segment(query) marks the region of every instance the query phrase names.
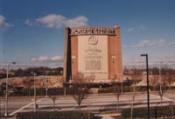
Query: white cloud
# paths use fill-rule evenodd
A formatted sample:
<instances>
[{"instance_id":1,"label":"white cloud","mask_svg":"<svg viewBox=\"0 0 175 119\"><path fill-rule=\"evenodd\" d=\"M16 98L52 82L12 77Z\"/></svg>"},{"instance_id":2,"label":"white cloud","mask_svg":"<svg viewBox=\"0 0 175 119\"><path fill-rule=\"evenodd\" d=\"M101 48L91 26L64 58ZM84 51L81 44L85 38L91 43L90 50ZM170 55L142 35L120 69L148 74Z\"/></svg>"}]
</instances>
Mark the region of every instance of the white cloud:
<instances>
[{"instance_id":1,"label":"white cloud","mask_svg":"<svg viewBox=\"0 0 175 119\"><path fill-rule=\"evenodd\" d=\"M155 47L153 48L164 47L170 47L175 46L175 42L174 41L166 40L162 38L159 39L145 40L138 41L138 42L134 44L128 45L125 44L124 47L127 48L152 48Z\"/></svg>"},{"instance_id":2,"label":"white cloud","mask_svg":"<svg viewBox=\"0 0 175 119\"><path fill-rule=\"evenodd\" d=\"M0 28L7 28L11 26L6 20L6 18L4 16L0 15Z\"/></svg>"},{"instance_id":3,"label":"white cloud","mask_svg":"<svg viewBox=\"0 0 175 119\"><path fill-rule=\"evenodd\" d=\"M65 26L74 27L86 26L88 21L88 19L84 16L79 16L77 17L72 19L68 19L64 22Z\"/></svg>"},{"instance_id":4,"label":"white cloud","mask_svg":"<svg viewBox=\"0 0 175 119\"><path fill-rule=\"evenodd\" d=\"M131 27L127 29L127 32L130 32L135 31L135 27Z\"/></svg>"},{"instance_id":5,"label":"white cloud","mask_svg":"<svg viewBox=\"0 0 175 119\"><path fill-rule=\"evenodd\" d=\"M40 17L36 19L36 23L38 23L45 26L49 28L60 28L64 26L75 27L85 26L89 24L87 23L88 21L87 17L83 16L78 16L74 18L70 18L70 19L62 15L56 14L50 14L42 17Z\"/></svg>"},{"instance_id":6,"label":"white cloud","mask_svg":"<svg viewBox=\"0 0 175 119\"><path fill-rule=\"evenodd\" d=\"M175 42L173 42L170 44L175 46Z\"/></svg>"},{"instance_id":7,"label":"white cloud","mask_svg":"<svg viewBox=\"0 0 175 119\"><path fill-rule=\"evenodd\" d=\"M35 21L41 24L47 26L45 27L54 28L59 28L63 26L64 22L66 19L64 16L55 14L49 14L49 15L35 19L37 20Z\"/></svg>"},{"instance_id":8,"label":"white cloud","mask_svg":"<svg viewBox=\"0 0 175 119\"><path fill-rule=\"evenodd\" d=\"M150 57L149 60L149 65L151 66L155 66L159 67L160 65L164 66L162 65L166 65L170 67L175 67L175 56L160 56L156 57ZM129 60L125 61L126 66L127 65L134 66L139 66L143 65L141 66L145 65L145 59L142 57L138 57L136 58L130 58Z\"/></svg>"},{"instance_id":9,"label":"white cloud","mask_svg":"<svg viewBox=\"0 0 175 119\"><path fill-rule=\"evenodd\" d=\"M28 19L26 19L25 22L26 25L31 26L33 25L32 21Z\"/></svg>"},{"instance_id":10,"label":"white cloud","mask_svg":"<svg viewBox=\"0 0 175 119\"><path fill-rule=\"evenodd\" d=\"M165 39L160 39L158 40L143 40L132 46L132 47L136 48L140 48L153 47L161 47L167 45L167 43Z\"/></svg>"},{"instance_id":11,"label":"white cloud","mask_svg":"<svg viewBox=\"0 0 175 119\"><path fill-rule=\"evenodd\" d=\"M166 62L175 64L175 56L166 56L161 59L162 63L165 63ZM160 61L160 58L159 59Z\"/></svg>"},{"instance_id":12,"label":"white cloud","mask_svg":"<svg viewBox=\"0 0 175 119\"><path fill-rule=\"evenodd\" d=\"M127 32L134 32L145 31L147 29L146 26L142 25L136 25L138 26L134 26L127 28Z\"/></svg>"},{"instance_id":13,"label":"white cloud","mask_svg":"<svg viewBox=\"0 0 175 119\"><path fill-rule=\"evenodd\" d=\"M32 61L35 62L63 62L63 57L61 56L55 56L51 57L45 56L41 56L33 58L32 57Z\"/></svg>"},{"instance_id":14,"label":"white cloud","mask_svg":"<svg viewBox=\"0 0 175 119\"><path fill-rule=\"evenodd\" d=\"M63 61L63 56L55 56L51 57L51 60L54 61Z\"/></svg>"}]
</instances>

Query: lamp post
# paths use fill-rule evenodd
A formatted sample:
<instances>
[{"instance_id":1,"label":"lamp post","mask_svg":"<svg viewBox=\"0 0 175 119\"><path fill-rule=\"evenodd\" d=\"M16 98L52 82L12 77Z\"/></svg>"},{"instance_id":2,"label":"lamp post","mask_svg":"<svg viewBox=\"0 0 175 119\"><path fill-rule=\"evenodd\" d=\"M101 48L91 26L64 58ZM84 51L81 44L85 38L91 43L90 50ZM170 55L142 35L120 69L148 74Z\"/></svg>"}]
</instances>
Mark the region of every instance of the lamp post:
<instances>
[{"instance_id":1,"label":"lamp post","mask_svg":"<svg viewBox=\"0 0 175 119\"><path fill-rule=\"evenodd\" d=\"M146 58L146 67L147 81L147 106L148 110L147 114L147 118L150 119L150 100L149 87L149 72L148 59L148 54L142 54L140 55Z\"/></svg>"},{"instance_id":2,"label":"lamp post","mask_svg":"<svg viewBox=\"0 0 175 119\"><path fill-rule=\"evenodd\" d=\"M6 86L5 99L5 112L4 116L7 117L8 115L8 86L9 72L9 68L10 64L16 64L16 62L9 62L7 63L6 76Z\"/></svg>"},{"instance_id":3,"label":"lamp post","mask_svg":"<svg viewBox=\"0 0 175 119\"><path fill-rule=\"evenodd\" d=\"M133 111L135 98L135 90L136 82L134 80L133 93L132 101L131 110L131 119L133 119Z\"/></svg>"},{"instance_id":4,"label":"lamp post","mask_svg":"<svg viewBox=\"0 0 175 119\"><path fill-rule=\"evenodd\" d=\"M48 97L48 78L49 80L48 74L49 74L47 70L46 74L45 83L45 97Z\"/></svg>"},{"instance_id":5,"label":"lamp post","mask_svg":"<svg viewBox=\"0 0 175 119\"><path fill-rule=\"evenodd\" d=\"M162 62L160 62L159 67L159 86L160 84L159 89L160 87L159 91L161 98L161 103L162 101L163 92L162 89L162 67L161 66Z\"/></svg>"},{"instance_id":6,"label":"lamp post","mask_svg":"<svg viewBox=\"0 0 175 119\"><path fill-rule=\"evenodd\" d=\"M32 72L33 76L34 84L34 112L36 112L36 78L35 80L36 73L34 72Z\"/></svg>"},{"instance_id":7,"label":"lamp post","mask_svg":"<svg viewBox=\"0 0 175 119\"><path fill-rule=\"evenodd\" d=\"M45 83L46 84L45 87L46 85L45 90L45 97L48 97L48 76Z\"/></svg>"}]
</instances>

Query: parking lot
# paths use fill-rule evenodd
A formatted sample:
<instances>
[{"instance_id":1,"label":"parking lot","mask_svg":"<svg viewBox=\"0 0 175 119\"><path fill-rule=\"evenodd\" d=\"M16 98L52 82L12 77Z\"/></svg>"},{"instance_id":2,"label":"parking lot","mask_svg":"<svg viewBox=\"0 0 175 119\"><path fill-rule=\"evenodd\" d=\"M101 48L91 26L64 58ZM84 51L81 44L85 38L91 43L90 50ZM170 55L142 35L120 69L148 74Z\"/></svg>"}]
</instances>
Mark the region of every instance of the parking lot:
<instances>
[{"instance_id":1,"label":"parking lot","mask_svg":"<svg viewBox=\"0 0 175 119\"><path fill-rule=\"evenodd\" d=\"M126 108L131 108L131 104L133 103L135 107L146 107L147 105L147 97L146 92L137 92L135 95L135 99L133 102L133 93L124 93L119 96L119 101L117 101L117 97L116 94L111 93L97 94L90 94L86 95L84 99L83 99L80 107L78 108L77 109L78 105L74 97L74 96L69 95L65 96L56 96L55 105L53 102L52 98L48 97L38 97L37 102L38 107L37 111L48 110L54 110L61 111L72 110L76 110L80 109L83 110L96 111L108 109L111 110L116 110L117 108L121 109ZM9 97L8 106L8 112L10 116L15 116L16 113L23 111L33 111L34 109L34 102L33 97ZM169 91L164 94L164 95L162 103L164 105L172 105L172 102L173 104L175 97L175 93L174 95L173 91ZM161 100L160 101L160 96L155 92L151 92L150 97L151 106L158 105L160 104ZM1 107L0 109L1 113L1 117L4 113L5 105L5 101L3 97L1 97ZM54 109L51 107L55 107Z\"/></svg>"}]
</instances>

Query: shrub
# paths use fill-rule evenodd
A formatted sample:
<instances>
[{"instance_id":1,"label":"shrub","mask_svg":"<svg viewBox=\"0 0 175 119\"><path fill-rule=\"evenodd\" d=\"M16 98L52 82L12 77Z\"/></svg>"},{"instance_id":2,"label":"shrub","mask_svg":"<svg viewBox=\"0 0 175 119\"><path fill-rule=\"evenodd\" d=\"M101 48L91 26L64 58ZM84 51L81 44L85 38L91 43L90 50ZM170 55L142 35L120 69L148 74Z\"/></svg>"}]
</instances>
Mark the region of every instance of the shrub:
<instances>
[{"instance_id":1,"label":"shrub","mask_svg":"<svg viewBox=\"0 0 175 119\"><path fill-rule=\"evenodd\" d=\"M156 107L150 107L150 116L153 117L166 117L170 116L171 117L173 115L175 115L175 113L172 111L175 110L175 107L173 106L164 106L160 107L154 106ZM147 118L147 108L143 108L145 107L141 108L134 108L133 111L133 117L136 118ZM125 119L130 118L131 114L131 109L129 108L127 109L123 109L122 112L122 117Z\"/></svg>"},{"instance_id":2,"label":"shrub","mask_svg":"<svg viewBox=\"0 0 175 119\"><path fill-rule=\"evenodd\" d=\"M94 118L94 114L90 113L90 112L70 111L57 112L55 111L49 112L42 111L38 112L21 112L17 114L16 118L19 119L92 119Z\"/></svg>"}]
</instances>

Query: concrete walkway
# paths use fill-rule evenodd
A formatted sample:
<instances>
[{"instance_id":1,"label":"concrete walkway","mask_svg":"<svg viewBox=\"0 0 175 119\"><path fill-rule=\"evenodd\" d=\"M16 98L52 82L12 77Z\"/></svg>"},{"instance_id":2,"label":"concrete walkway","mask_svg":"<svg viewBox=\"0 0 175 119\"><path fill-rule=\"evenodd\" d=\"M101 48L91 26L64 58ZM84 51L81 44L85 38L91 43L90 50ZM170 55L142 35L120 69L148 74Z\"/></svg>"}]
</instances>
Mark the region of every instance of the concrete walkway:
<instances>
[{"instance_id":1,"label":"concrete walkway","mask_svg":"<svg viewBox=\"0 0 175 119\"><path fill-rule=\"evenodd\" d=\"M99 114L98 116L102 117L102 119L114 119L114 117L119 117L118 119L122 119L120 117L120 114L118 113L111 113L113 114L110 113L108 114Z\"/></svg>"}]
</instances>

